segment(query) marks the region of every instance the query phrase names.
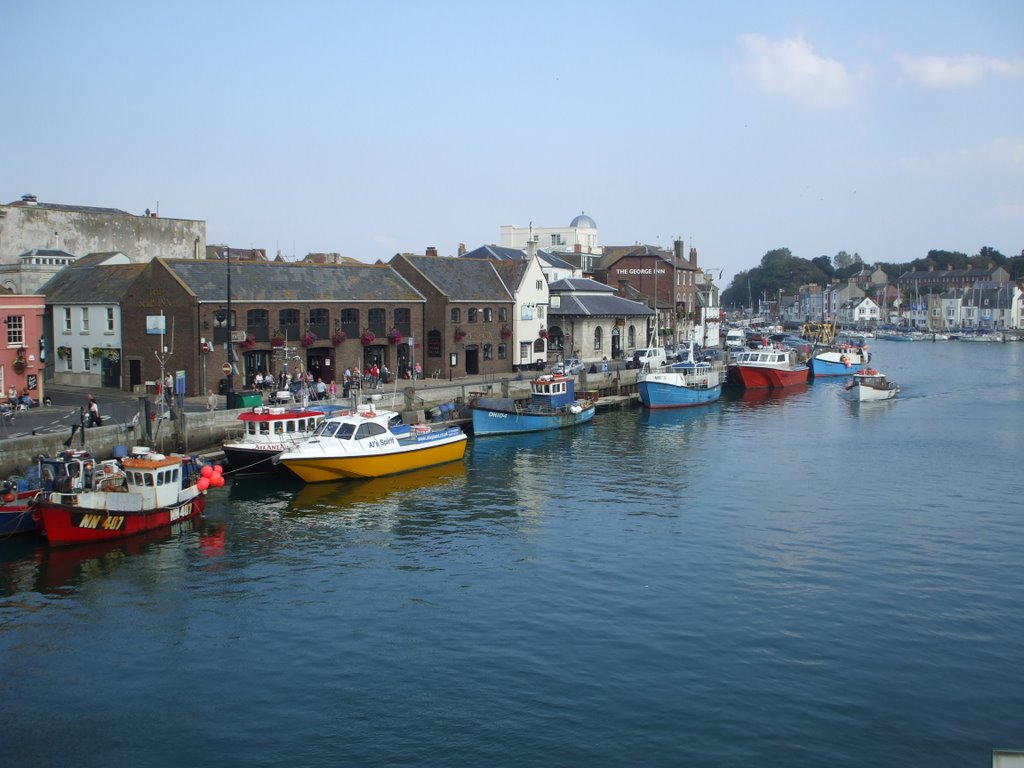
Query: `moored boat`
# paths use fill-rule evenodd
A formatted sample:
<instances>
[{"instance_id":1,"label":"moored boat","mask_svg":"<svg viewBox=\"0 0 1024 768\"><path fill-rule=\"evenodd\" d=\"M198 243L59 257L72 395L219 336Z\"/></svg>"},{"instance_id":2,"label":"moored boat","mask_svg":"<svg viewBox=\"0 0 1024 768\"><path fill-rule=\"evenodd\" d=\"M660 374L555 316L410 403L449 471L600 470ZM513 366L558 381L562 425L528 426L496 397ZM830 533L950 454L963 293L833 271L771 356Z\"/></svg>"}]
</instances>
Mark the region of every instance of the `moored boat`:
<instances>
[{"instance_id":1,"label":"moored boat","mask_svg":"<svg viewBox=\"0 0 1024 768\"><path fill-rule=\"evenodd\" d=\"M750 350L744 350L738 354L728 368L727 383L732 386L747 388L782 388L807 383L809 370L807 365L796 361L796 355L794 351L783 348L762 348Z\"/></svg>"},{"instance_id":2,"label":"moored boat","mask_svg":"<svg viewBox=\"0 0 1024 768\"><path fill-rule=\"evenodd\" d=\"M870 353L866 347L850 344L841 343L817 349L812 355L809 361L811 375L815 377L840 376L849 376L854 368L868 364L871 358Z\"/></svg>"},{"instance_id":3,"label":"moored boat","mask_svg":"<svg viewBox=\"0 0 1024 768\"><path fill-rule=\"evenodd\" d=\"M596 409L595 403L588 399L578 399L575 394L575 383L574 378L558 374L551 374L538 377L530 382L530 399L524 404L510 398L479 397L471 402L474 436L482 436L543 431L568 427L587 422L592 419Z\"/></svg>"},{"instance_id":4,"label":"moored boat","mask_svg":"<svg viewBox=\"0 0 1024 768\"><path fill-rule=\"evenodd\" d=\"M222 446L226 462L232 473L247 474L281 473L286 471L281 465L273 462L272 458L283 451L293 449L312 435L317 426L330 415L344 409L340 405L319 405L310 408L272 406L268 407L258 406L239 415L238 419L243 425L243 435L225 441Z\"/></svg>"},{"instance_id":5,"label":"moored boat","mask_svg":"<svg viewBox=\"0 0 1024 768\"><path fill-rule=\"evenodd\" d=\"M29 487L21 478L5 480L0 485L0 537L9 535L32 532L38 530L38 522L34 519L30 507L30 502L39 491L39 487Z\"/></svg>"},{"instance_id":6,"label":"moored boat","mask_svg":"<svg viewBox=\"0 0 1024 768\"><path fill-rule=\"evenodd\" d=\"M889 381L885 375L874 369L862 369L854 373L852 381L844 388L854 400L862 402L888 400L893 399L899 391L898 385L894 382Z\"/></svg>"},{"instance_id":7,"label":"moored boat","mask_svg":"<svg viewBox=\"0 0 1024 768\"><path fill-rule=\"evenodd\" d=\"M377 411L371 403L356 411L346 412L325 419L309 438L292 449L280 453L275 459L307 483L347 479L380 477L461 460L464 455L467 437L459 427L434 427L424 424L411 426L400 424L400 414L387 410Z\"/></svg>"},{"instance_id":8,"label":"moored boat","mask_svg":"<svg viewBox=\"0 0 1024 768\"><path fill-rule=\"evenodd\" d=\"M684 352L682 360L640 373L637 383L638 394L642 404L650 410L689 407L712 403L720 399L725 373L723 364L698 360L692 343Z\"/></svg>"},{"instance_id":9,"label":"moored boat","mask_svg":"<svg viewBox=\"0 0 1024 768\"><path fill-rule=\"evenodd\" d=\"M53 490L39 493L30 503L49 545L62 546L123 538L159 528L200 515L205 505L205 491L211 480L201 476L203 462L193 457L153 453L149 448L137 447L128 458L99 461L82 452L66 452L56 459L42 457L39 462L41 482Z\"/></svg>"}]
</instances>

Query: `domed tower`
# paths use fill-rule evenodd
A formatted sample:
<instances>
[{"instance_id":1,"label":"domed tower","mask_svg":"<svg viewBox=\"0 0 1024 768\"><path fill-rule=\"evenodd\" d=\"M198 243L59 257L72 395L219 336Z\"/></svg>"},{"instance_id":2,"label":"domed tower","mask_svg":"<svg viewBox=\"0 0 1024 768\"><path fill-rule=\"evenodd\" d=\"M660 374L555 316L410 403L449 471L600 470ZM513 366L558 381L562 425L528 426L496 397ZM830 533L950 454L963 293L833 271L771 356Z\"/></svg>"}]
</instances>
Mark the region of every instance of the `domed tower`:
<instances>
[{"instance_id":1,"label":"domed tower","mask_svg":"<svg viewBox=\"0 0 1024 768\"><path fill-rule=\"evenodd\" d=\"M575 229L597 229L597 226L593 219L583 213L581 213L572 220L569 226Z\"/></svg>"}]
</instances>

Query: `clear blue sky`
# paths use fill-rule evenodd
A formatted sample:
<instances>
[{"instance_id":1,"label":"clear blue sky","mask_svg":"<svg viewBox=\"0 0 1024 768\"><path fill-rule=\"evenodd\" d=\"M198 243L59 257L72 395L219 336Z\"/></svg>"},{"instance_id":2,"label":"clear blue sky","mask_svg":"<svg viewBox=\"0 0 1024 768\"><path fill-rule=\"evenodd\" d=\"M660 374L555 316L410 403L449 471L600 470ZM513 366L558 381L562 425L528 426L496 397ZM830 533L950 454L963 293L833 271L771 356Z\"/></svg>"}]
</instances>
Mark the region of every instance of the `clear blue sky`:
<instances>
[{"instance_id":1,"label":"clear blue sky","mask_svg":"<svg viewBox=\"0 0 1024 768\"><path fill-rule=\"evenodd\" d=\"M583 210L597 221L602 244L668 244L679 235L698 248L700 265L733 273L756 266L767 251L786 246L799 258L858 252L865 261L909 261L934 248L974 253L988 245L1011 257L1024 250L1024 4L1019 0L967 2L475 2L0 2L0 62L4 76L0 141L0 201L33 192L41 201L104 206L206 220L208 241L299 256L311 251L336 251L369 262L435 245L442 254L498 241L500 224L562 226Z\"/></svg>"}]
</instances>

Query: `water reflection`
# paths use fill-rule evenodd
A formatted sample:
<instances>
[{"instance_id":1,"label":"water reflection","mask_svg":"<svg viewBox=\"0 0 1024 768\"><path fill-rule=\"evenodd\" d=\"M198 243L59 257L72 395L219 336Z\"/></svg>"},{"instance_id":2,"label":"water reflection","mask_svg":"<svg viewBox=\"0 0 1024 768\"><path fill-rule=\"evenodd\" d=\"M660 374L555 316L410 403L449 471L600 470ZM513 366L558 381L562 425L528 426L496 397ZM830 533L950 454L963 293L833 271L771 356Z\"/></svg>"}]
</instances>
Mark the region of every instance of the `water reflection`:
<instances>
[{"instance_id":1,"label":"water reflection","mask_svg":"<svg viewBox=\"0 0 1024 768\"><path fill-rule=\"evenodd\" d=\"M22 536L0 543L0 595L9 596L17 593L32 592L61 594L76 590L92 579L107 577L132 558L149 552L163 543L189 535L200 527L201 522L191 519L173 525L120 540L64 547L49 547L41 536L34 534Z\"/></svg>"}]
</instances>

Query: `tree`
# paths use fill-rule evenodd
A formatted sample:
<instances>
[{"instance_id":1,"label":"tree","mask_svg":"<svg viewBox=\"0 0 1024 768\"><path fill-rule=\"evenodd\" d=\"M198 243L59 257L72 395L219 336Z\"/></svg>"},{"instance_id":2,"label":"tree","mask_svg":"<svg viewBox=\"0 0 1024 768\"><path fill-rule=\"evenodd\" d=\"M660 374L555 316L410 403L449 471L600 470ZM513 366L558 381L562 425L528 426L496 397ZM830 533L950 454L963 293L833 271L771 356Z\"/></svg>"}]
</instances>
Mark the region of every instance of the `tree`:
<instances>
[{"instance_id":1,"label":"tree","mask_svg":"<svg viewBox=\"0 0 1024 768\"><path fill-rule=\"evenodd\" d=\"M811 263L823 272L830 280L835 274L835 269L830 258L826 255L822 255L811 260Z\"/></svg>"}]
</instances>

